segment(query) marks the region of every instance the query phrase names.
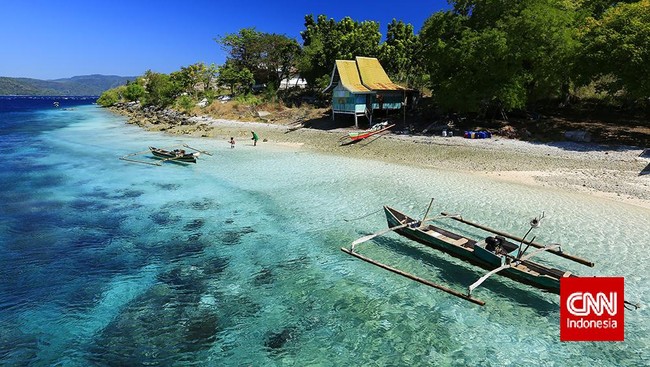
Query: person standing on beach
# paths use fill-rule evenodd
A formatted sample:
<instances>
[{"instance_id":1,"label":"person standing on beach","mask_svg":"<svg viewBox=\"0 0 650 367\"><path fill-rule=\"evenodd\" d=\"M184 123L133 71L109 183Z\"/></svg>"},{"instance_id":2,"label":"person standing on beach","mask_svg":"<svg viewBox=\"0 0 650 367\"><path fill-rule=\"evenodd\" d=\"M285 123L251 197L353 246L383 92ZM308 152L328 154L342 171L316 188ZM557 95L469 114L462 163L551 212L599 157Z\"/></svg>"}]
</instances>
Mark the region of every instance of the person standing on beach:
<instances>
[{"instance_id":1,"label":"person standing on beach","mask_svg":"<svg viewBox=\"0 0 650 367\"><path fill-rule=\"evenodd\" d=\"M235 147L235 142L234 137L231 137L230 139L231 149Z\"/></svg>"},{"instance_id":2,"label":"person standing on beach","mask_svg":"<svg viewBox=\"0 0 650 367\"><path fill-rule=\"evenodd\" d=\"M259 138L255 132L253 131L251 131L252 135L252 138L251 138L254 142L254 146L256 146L256 144L259 139Z\"/></svg>"}]
</instances>

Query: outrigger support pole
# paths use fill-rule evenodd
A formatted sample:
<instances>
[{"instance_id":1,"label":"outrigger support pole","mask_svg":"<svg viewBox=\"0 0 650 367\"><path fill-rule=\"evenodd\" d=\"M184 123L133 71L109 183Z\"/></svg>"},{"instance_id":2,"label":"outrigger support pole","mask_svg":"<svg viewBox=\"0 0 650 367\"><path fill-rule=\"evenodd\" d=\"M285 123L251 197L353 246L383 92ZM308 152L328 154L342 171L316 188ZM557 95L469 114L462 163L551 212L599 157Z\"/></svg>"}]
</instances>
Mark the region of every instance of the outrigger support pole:
<instances>
[{"instance_id":1,"label":"outrigger support pole","mask_svg":"<svg viewBox=\"0 0 650 367\"><path fill-rule=\"evenodd\" d=\"M404 228L408 226L413 226L418 225L418 221L415 220L411 221L407 221L399 225L385 229L375 233L364 236L352 242L350 249L352 251L354 251L354 247L359 244L366 242L376 237L383 235L392 231L395 231ZM447 218L447 216L440 216L427 218L426 215L420 222L419 226L423 228L423 223L430 221L434 221L434 220Z\"/></svg>"},{"instance_id":2,"label":"outrigger support pole","mask_svg":"<svg viewBox=\"0 0 650 367\"><path fill-rule=\"evenodd\" d=\"M121 160L137 163L159 166L162 165L159 163L155 163L138 160L130 158L131 157L137 155L146 153L150 151L151 150L147 150L141 152L131 153L119 158Z\"/></svg>"},{"instance_id":3,"label":"outrigger support pole","mask_svg":"<svg viewBox=\"0 0 650 367\"><path fill-rule=\"evenodd\" d=\"M528 255L515 260L492 270L484 275L475 282L468 287L468 296L471 296L472 291L476 288L491 276L503 270L516 266L520 263L542 252L546 251L550 251L554 249L559 247L559 244L552 244L543 248L535 250L535 251Z\"/></svg>"},{"instance_id":4,"label":"outrigger support pole","mask_svg":"<svg viewBox=\"0 0 650 367\"><path fill-rule=\"evenodd\" d=\"M128 158L125 156L126 157L121 157L118 159L122 160L137 163L152 165L157 166L161 166L161 164L157 162L158 163L148 162L142 161Z\"/></svg>"},{"instance_id":5,"label":"outrigger support pole","mask_svg":"<svg viewBox=\"0 0 650 367\"><path fill-rule=\"evenodd\" d=\"M459 216L453 216L443 211L441 214L455 220L474 227L499 235L509 238L513 240L528 244L534 247L539 248L545 248L546 246L542 244L531 241L527 241L520 237L490 228L486 226L466 220ZM562 251L558 249L559 250L546 250L555 255L568 259L586 266L593 267L594 263L588 260L573 255L567 254Z\"/></svg>"},{"instance_id":6,"label":"outrigger support pole","mask_svg":"<svg viewBox=\"0 0 650 367\"><path fill-rule=\"evenodd\" d=\"M432 287L481 306L485 305L484 301L471 297L471 296L446 287L432 282L401 270L379 262L346 248L341 248L342 251L369 263L375 265L384 269L418 282L425 285Z\"/></svg>"},{"instance_id":7,"label":"outrigger support pole","mask_svg":"<svg viewBox=\"0 0 650 367\"><path fill-rule=\"evenodd\" d=\"M183 146L196 151L207 155L212 156L212 154L208 152L191 147L189 145L185 144L183 144Z\"/></svg>"}]
</instances>

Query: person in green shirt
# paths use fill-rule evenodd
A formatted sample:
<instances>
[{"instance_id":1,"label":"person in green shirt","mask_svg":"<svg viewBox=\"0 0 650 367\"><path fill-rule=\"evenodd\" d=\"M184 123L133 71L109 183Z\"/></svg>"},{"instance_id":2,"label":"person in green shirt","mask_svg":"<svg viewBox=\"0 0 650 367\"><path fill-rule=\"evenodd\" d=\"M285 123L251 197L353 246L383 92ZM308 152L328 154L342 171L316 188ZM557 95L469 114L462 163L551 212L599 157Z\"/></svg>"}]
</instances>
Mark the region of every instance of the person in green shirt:
<instances>
[{"instance_id":1,"label":"person in green shirt","mask_svg":"<svg viewBox=\"0 0 650 367\"><path fill-rule=\"evenodd\" d=\"M258 135L253 131L251 131L252 135L252 138L251 138L254 142L254 146L256 146L256 144L259 139Z\"/></svg>"}]
</instances>

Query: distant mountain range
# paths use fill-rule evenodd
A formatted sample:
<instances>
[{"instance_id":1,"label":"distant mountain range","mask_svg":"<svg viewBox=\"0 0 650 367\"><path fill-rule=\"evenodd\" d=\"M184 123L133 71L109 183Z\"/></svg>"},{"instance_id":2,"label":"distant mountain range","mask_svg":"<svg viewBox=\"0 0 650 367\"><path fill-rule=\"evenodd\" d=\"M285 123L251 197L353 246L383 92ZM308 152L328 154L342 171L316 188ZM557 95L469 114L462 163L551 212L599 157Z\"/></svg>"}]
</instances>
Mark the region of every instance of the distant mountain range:
<instances>
[{"instance_id":1,"label":"distant mountain range","mask_svg":"<svg viewBox=\"0 0 650 367\"><path fill-rule=\"evenodd\" d=\"M67 96L98 96L107 90L124 84L128 81L134 81L137 77L126 77L118 76L93 74L95 75L76 76L69 78L49 80L43 80L27 78L22 78L0 77L0 95Z\"/></svg>"}]
</instances>

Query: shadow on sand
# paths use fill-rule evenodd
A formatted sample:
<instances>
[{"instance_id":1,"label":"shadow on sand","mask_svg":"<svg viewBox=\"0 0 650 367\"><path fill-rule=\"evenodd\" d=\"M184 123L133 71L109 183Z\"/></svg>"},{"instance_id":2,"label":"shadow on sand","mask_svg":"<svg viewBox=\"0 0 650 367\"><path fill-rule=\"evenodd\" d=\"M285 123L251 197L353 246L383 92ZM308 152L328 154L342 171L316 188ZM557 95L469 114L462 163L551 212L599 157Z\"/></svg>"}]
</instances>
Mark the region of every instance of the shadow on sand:
<instances>
[{"instance_id":1,"label":"shadow on sand","mask_svg":"<svg viewBox=\"0 0 650 367\"><path fill-rule=\"evenodd\" d=\"M640 176L650 175L650 163L648 163L644 169L639 173L639 177Z\"/></svg>"},{"instance_id":2,"label":"shadow on sand","mask_svg":"<svg viewBox=\"0 0 650 367\"><path fill-rule=\"evenodd\" d=\"M614 144L605 144L603 139L606 139L607 135L601 132L593 132L593 135L600 137L599 142L578 142L561 140L555 141L529 141L530 144L554 147L567 151L578 152L601 152L605 153L613 151L623 152L637 150L644 146L624 145L627 141L641 143L645 141L650 142L650 135L640 131L628 132L624 128L617 132L623 138L612 140L619 142ZM341 129L361 130L369 128L370 123L362 118L359 122L359 129L354 129L354 120L352 116L344 115L337 115L334 122L328 114L327 116L310 119L298 122L290 127L286 133L289 133L304 128L326 131ZM402 130L406 127L399 121L395 121L396 127L392 129L393 132ZM416 133L422 130L416 129L409 134L417 136L431 136L431 134ZM455 136L462 136L462 129L454 132ZM351 141L341 145L352 145L358 142ZM646 167L643 174L648 174L650 169Z\"/></svg>"}]
</instances>

